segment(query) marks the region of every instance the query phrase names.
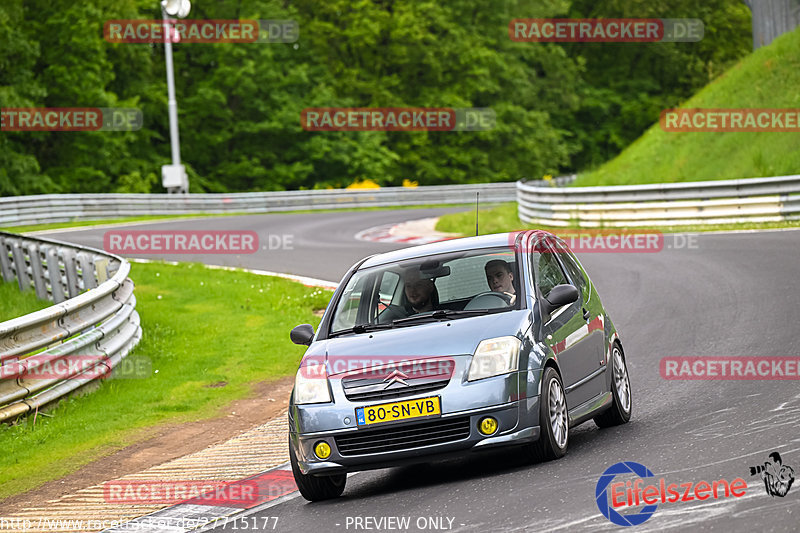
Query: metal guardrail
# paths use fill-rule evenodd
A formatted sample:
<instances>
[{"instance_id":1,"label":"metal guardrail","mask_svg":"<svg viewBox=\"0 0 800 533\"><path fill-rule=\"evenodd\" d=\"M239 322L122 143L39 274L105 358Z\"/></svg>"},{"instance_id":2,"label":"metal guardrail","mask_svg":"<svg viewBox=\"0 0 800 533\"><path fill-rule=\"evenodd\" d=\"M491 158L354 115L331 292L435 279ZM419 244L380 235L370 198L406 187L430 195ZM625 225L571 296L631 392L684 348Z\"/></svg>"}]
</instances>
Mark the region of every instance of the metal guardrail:
<instances>
[{"instance_id":1,"label":"metal guardrail","mask_svg":"<svg viewBox=\"0 0 800 533\"><path fill-rule=\"evenodd\" d=\"M16 281L21 291L33 288L39 298L52 300L56 305L0 324L0 422L23 415L65 395L94 379L106 375L125 357L141 338L140 320L135 308L134 284L128 277L131 265L120 257L95 249L47 239L30 238L0 231L0 269L5 282ZM31 379L38 374L34 371L45 359L51 368L60 368L59 372L40 379ZM81 365L73 364L76 356L82 358Z\"/></svg>"},{"instance_id":2,"label":"metal guardrail","mask_svg":"<svg viewBox=\"0 0 800 533\"><path fill-rule=\"evenodd\" d=\"M389 187L377 189L344 189L234 193L194 194L54 194L0 198L0 227L48 223L148 215L242 213L258 213L310 209L332 209L362 207L385 207L436 204L451 204L474 203L477 191L481 193L480 202L513 202L516 197L516 185L512 182L501 183L408 187Z\"/></svg>"},{"instance_id":3,"label":"metal guardrail","mask_svg":"<svg viewBox=\"0 0 800 533\"><path fill-rule=\"evenodd\" d=\"M729 180L624 186L587 187L543 187L517 181L518 214L522 222L555 226L606 227L639 226L666 226L780 221L800 218L800 175Z\"/></svg>"}]
</instances>

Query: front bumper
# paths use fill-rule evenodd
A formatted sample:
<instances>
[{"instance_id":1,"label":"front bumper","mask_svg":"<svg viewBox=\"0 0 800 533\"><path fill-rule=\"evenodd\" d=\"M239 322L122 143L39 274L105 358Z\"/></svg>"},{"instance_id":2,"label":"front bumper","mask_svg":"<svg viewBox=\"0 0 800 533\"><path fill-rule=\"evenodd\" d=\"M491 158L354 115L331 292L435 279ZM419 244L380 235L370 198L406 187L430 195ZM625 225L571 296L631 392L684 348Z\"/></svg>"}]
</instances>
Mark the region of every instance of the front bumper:
<instances>
[{"instance_id":1,"label":"front bumper","mask_svg":"<svg viewBox=\"0 0 800 533\"><path fill-rule=\"evenodd\" d=\"M362 453L342 452L336 439L368 434L370 429L347 428L338 430L307 433L290 432L290 445L294 448L300 470L305 474L324 475L388 467L447 458L471 451L479 451L501 446L520 444L537 440L539 436L538 416L534 417L529 413L538 413L538 397L512 401L499 405L443 414L434 420L446 423L458 421L466 427L468 419L468 434L466 429L462 437L446 442L420 446L415 446L397 450ZM486 416L492 416L500 423L497 431L492 436L485 436L478 431L478 422ZM331 446L331 455L325 460L318 459L313 451L314 445L323 439ZM419 422L408 421L377 429L405 430L416 426Z\"/></svg>"}]
</instances>

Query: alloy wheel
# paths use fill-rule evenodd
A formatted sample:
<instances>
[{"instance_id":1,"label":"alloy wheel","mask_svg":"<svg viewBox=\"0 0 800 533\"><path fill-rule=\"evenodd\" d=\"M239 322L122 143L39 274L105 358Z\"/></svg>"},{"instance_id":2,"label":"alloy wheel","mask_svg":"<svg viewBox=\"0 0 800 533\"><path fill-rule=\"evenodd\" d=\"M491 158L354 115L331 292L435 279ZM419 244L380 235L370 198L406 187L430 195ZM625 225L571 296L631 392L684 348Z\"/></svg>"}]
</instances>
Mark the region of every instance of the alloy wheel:
<instances>
[{"instance_id":1,"label":"alloy wheel","mask_svg":"<svg viewBox=\"0 0 800 533\"><path fill-rule=\"evenodd\" d=\"M619 349L616 345L613 350L614 368L614 379L620 406L625 413L630 412L630 403L631 399L630 390L630 384L626 366Z\"/></svg>"},{"instance_id":2,"label":"alloy wheel","mask_svg":"<svg viewBox=\"0 0 800 533\"><path fill-rule=\"evenodd\" d=\"M557 379L553 379L550 384L549 391L549 402L550 422L554 438L559 448L563 448L566 446L568 429L566 403L564 393L562 387Z\"/></svg>"}]
</instances>

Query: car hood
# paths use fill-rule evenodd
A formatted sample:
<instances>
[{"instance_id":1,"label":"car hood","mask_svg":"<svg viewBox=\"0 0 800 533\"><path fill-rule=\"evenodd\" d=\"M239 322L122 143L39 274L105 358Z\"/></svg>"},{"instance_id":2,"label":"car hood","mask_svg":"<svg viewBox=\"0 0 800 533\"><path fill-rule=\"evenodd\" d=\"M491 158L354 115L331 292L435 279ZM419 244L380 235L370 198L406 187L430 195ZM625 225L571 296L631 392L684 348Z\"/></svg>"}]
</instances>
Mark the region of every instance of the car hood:
<instances>
[{"instance_id":1,"label":"car hood","mask_svg":"<svg viewBox=\"0 0 800 533\"><path fill-rule=\"evenodd\" d=\"M335 360L337 364L328 366L334 371L329 375L339 374L341 368L363 368L401 361L434 357L473 354L481 340L508 335L522 338L530 323L530 310L518 310L495 314L419 324L339 337L317 341L310 346L301 364L312 364L316 362Z\"/></svg>"}]
</instances>

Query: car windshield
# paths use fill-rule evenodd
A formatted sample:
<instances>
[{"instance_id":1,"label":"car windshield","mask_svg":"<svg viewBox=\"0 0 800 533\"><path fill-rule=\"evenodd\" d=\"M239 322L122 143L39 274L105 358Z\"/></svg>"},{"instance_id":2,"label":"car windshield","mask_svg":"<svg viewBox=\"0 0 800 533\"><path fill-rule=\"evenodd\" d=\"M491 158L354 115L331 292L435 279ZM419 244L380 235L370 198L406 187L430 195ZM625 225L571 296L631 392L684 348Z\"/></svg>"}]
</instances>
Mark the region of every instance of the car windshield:
<instances>
[{"instance_id":1,"label":"car windshield","mask_svg":"<svg viewBox=\"0 0 800 533\"><path fill-rule=\"evenodd\" d=\"M519 277L514 252L506 248L471 250L423 257L357 271L349 280L342 293L332 319L331 334L350 331L360 333L368 330L411 325L421 322L464 317L518 309Z\"/></svg>"}]
</instances>

